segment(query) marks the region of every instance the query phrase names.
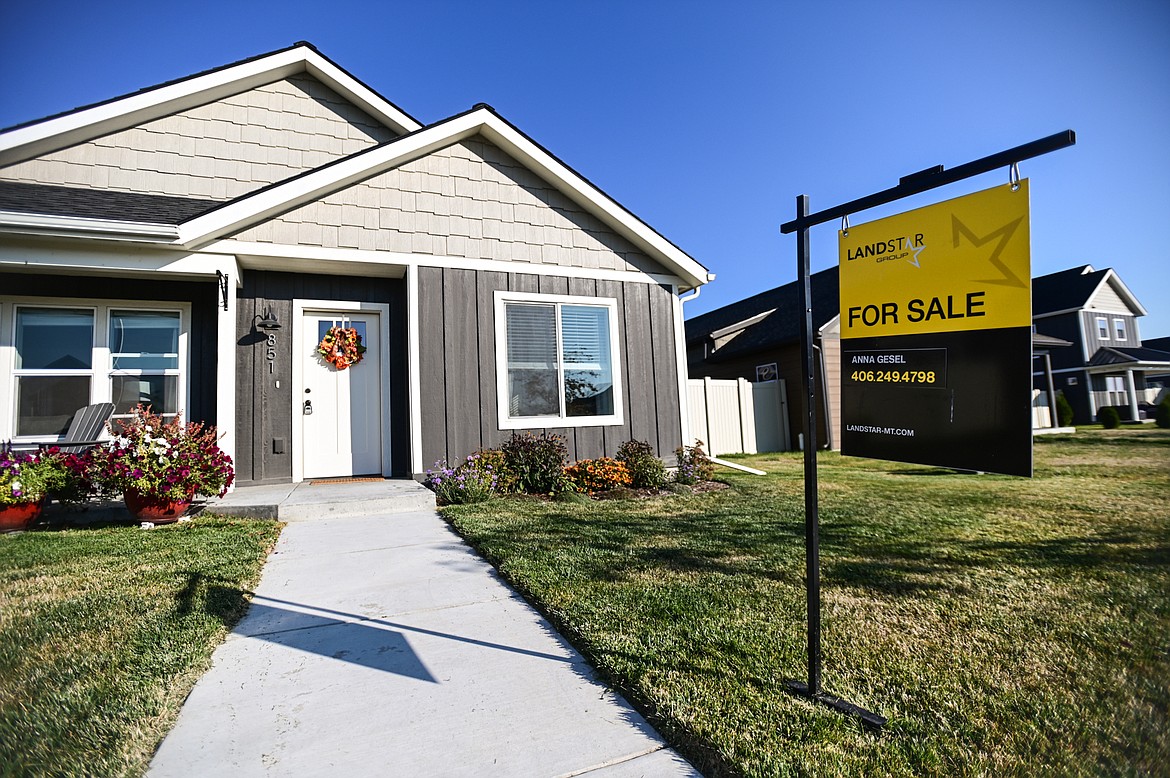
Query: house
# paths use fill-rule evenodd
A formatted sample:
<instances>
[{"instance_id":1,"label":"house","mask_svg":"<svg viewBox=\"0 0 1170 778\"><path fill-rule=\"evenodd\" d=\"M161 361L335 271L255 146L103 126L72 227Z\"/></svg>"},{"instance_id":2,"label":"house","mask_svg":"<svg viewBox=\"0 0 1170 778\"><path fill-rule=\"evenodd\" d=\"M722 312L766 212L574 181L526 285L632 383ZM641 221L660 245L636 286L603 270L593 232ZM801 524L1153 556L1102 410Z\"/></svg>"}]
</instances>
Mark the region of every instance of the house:
<instances>
[{"instance_id":1,"label":"house","mask_svg":"<svg viewBox=\"0 0 1170 778\"><path fill-rule=\"evenodd\" d=\"M800 283L792 282L686 320L687 362L690 377L743 378L753 381L782 381L788 410L789 449L797 449L803 428L803 386L801 352L802 310ZM840 448L840 375L839 278L837 266L810 275L813 313L815 369L817 373L818 442L825 447Z\"/></svg>"},{"instance_id":2,"label":"house","mask_svg":"<svg viewBox=\"0 0 1170 778\"><path fill-rule=\"evenodd\" d=\"M1123 420L1136 421L1147 417L1147 408L1156 398L1160 388L1149 383L1149 377L1170 373L1170 353L1144 344L1139 335L1138 318L1146 314L1146 310L1113 269L1095 270L1090 264L1035 278L1033 282L1033 319L1035 332L1071 342L1072 347L1055 349L1050 354L1056 392L1062 393L1074 409L1074 421L1081 424L1096 420L1099 410L1107 405L1117 407Z\"/></svg>"},{"instance_id":3,"label":"house","mask_svg":"<svg viewBox=\"0 0 1170 778\"><path fill-rule=\"evenodd\" d=\"M454 461L524 430L565 435L572 459L611 455L627 439L645 440L667 459L687 439L681 294L709 281L707 270L485 104L425 126L306 43L0 131L0 440L55 441L77 407L112 400L116 418L140 403L217 425L243 485L356 475L417 476L439 459ZM361 339L361 360L344 370L324 361L317 348L331 332Z\"/></svg>"}]
</instances>

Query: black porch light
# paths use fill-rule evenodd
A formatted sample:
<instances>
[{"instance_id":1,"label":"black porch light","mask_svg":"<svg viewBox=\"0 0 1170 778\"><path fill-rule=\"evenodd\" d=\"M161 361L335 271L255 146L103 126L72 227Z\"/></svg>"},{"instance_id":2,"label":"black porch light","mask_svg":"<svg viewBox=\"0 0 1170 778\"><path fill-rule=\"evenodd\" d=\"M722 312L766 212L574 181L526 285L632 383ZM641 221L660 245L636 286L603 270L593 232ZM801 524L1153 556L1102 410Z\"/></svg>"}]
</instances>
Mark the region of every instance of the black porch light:
<instances>
[{"instance_id":1,"label":"black porch light","mask_svg":"<svg viewBox=\"0 0 1170 778\"><path fill-rule=\"evenodd\" d=\"M257 325L258 328L266 330L276 330L281 329L282 326L272 311L270 307L269 307L260 319Z\"/></svg>"}]
</instances>

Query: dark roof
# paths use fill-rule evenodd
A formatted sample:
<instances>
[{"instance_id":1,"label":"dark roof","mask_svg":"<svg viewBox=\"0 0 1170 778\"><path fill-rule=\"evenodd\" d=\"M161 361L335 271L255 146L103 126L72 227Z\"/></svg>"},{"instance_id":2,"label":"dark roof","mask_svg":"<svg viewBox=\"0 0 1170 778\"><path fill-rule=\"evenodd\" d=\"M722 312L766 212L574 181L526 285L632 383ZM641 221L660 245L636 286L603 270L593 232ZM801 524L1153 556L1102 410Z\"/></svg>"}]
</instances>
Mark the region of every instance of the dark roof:
<instances>
[{"instance_id":1,"label":"dark roof","mask_svg":"<svg viewBox=\"0 0 1170 778\"><path fill-rule=\"evenodd\" d=\"M708 358L712 362L800 340L803 323L800 284L795 281L686 320L685 325L688 342L705 339L716 332L774 310L774 312L750 324ZM813 303L813 326L818 329L839 313L839 268L835 265L811 276L810 281Z\"/></svg>"},{"instance_id":2,"label":"dark roof","mask_svg":"<svg viewBox=\"0 0 1170 778\"><path fill-rule=\"evenodd\" d=\"M1034 278L1032 284L1033 317L1056 311L1082 308L1086 304L1105 276L1109 273L1109 269L1093 271L1090 265L1081 266Z\"/></svg>"},{"instance_id":3,"label":"dark roof","mask_svg":"<svg viewBox=\"0 0 1170 778\"><path fill-rule=\"evenodd\" d=\"M1161 338L1145 339L1142 342L1143 347L1160 351L1170 352L1170 337L1159 337Z\"/></svg>"},{"instance_id":4,"label":"dark roof","mask_svg":"<svg viewBox=\"0 0 1170 778\"><path fill-rule=\"evenodd\" d=\"M1170 366L1170 353L1162 351L1146 348L1114 347L1106 347L1098 350L1093 356L1089 364L1094 366L1131 363L1163 363Z\"/></svg>"},{"instance_id":5,"label":"dark roof","mask_svg":"<svg viewBox=\"0 0 1170 778\"><path fill-rule=\"evenodd\" d=\"M0 181L0 210L31 214L81 218L94 218L157 224L178 224L221 205L219 201L117 191L79 188L19 182Z\"/></svg>"}]
</instances>

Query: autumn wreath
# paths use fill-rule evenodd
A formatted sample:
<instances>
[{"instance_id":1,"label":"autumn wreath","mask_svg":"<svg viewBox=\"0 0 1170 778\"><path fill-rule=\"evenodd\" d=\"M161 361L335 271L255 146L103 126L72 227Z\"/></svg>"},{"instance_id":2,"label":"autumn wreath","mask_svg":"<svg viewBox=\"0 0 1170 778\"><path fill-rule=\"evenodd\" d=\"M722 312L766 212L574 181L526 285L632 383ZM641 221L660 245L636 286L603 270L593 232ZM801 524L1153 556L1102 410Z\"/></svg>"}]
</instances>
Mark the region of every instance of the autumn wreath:
<instances>
[{"instance_id":1,"label":"autumn wreath","mask_svg":"<svg viewBox=\"0 0 1170 778\"><path fill-rule=\"evenodd\" d=\"M361 337L356 329L336 326L329 329L317 347L317 352L328 362L339 370L343 370L360 362L367 349L362 343Z\"/></svg>"}]
</instances>

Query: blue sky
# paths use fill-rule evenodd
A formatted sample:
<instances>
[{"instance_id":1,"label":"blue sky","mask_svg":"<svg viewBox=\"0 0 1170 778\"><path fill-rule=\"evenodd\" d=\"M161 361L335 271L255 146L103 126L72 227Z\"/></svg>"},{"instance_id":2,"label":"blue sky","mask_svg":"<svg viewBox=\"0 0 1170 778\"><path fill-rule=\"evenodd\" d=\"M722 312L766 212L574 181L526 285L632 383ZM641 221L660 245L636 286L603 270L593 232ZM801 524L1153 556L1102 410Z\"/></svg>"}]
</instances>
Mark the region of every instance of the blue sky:
<instances>
[{"instance_id":1,"label":"blue sky","mask_svg":"<svg viewBox=\"0 0 1170 778\"><path fill-rule=\"evenodd\" d=\"M813 211L893 186L899 177L938 163L950 167L1066 129L1077 131L1078 145L1022 164L1022 175L1031 179L1033 273L1038 275L1082 264L1115 268L1150 313L1140 324L1143 337L1170 336L1170 191L1170 3L1160 0L1033 2L679 2L298 2L8 2L0 4L0 124L7 127L306 40L420 121L432 122L485 101L719 276L685 311L690 316L795 279L795 243L777 227L793 217L796 194L809 194ZM852 218L859 222L1007 181L1003 170ZM836 263L836 225L823 225L813 232L813 270Z\"/></svg>"}]
</instances>

